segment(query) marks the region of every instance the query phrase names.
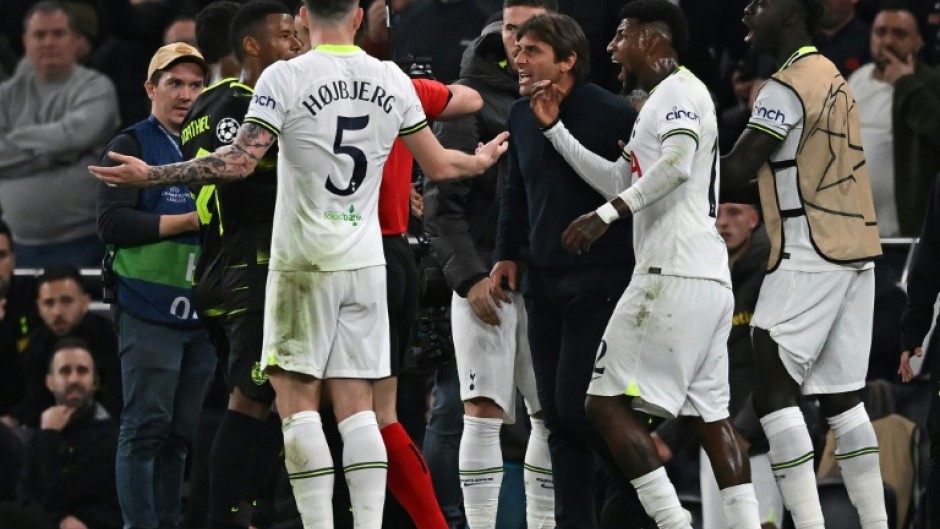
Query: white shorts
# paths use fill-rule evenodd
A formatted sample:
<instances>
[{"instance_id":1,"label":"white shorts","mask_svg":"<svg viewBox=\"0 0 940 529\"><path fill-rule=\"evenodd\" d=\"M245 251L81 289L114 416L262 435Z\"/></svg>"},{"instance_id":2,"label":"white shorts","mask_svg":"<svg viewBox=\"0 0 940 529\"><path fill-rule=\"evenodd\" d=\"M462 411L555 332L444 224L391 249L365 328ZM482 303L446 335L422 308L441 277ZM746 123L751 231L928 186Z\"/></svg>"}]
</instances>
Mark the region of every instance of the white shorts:
<instances>
[{"instance_id":1,"label":"white shorts","mask_svg":"<svg viewBox=\"0 0 940 529\"><path fill-rule=\"evenodd\" d=\"M619 301L609 322L597 354L593 376L587 394L599 396L625 395L636 397L633 402L636 409L658 416L672 418L681 415L700 416L706 423L728 418L729 393L727 341L731 329L734 301L731 289L714 280L643 274L635 276Z\"/></svg>"},{"instance_id":2,"label":"white shorts","mask_svg":"<svg viewBox=\"0 0 940 529\"><path fill-rule=\"evenodd\" d=\"M515 393L517 388L522 395L530 415L542 410L537 397L535 378L527 334L527 318L522 294L511 292L512 303L496 309L502 325L496 327L483 323L474 313L468 301L454 293L452 300L451 319L461 397L463 401L482 397L491 399L504 410L504 421L512 424L515 420Z\"/></svg>"},{"instance_id":3,"label":"white shorts","mask_svg":"<svg viewBox=\"0 0 940 529\"><path fill-rule=\"evenodd\" d=\"M356 270L329 272L286 271L270 271L267 277L261 366L276 365L287 371L308 374L320 379L338 378L379 379L390 376L389 332L385 266L374 266Z\"/></svg>"},{"instance_id":4,"label":"white shorts","mask_svg":"<svg viewBox=\"0 0 940 529\"><path fill-rule=\"evenodd\" d=\"M838 393L856 390L864 386L871 344L874 303L874 269L816 272L804 272L778 269L764 278L751 326L767 330L780 349L780 356L789 374L801 386L804 394L821 394Z\"/></svg>"}]
</instances>

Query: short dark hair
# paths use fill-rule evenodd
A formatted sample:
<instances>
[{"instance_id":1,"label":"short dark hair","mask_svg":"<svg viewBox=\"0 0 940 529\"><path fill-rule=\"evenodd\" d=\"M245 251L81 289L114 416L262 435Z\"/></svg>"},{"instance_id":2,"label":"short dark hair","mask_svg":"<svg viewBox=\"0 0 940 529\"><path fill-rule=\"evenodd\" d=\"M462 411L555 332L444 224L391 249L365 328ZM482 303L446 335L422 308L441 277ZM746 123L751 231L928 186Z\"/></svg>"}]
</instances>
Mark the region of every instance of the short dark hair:
<instances>
[{"instance_id":1,"label":"short dark hair","mask_svg":"<svg viewBox=\"0 0 940 529\"><path fill-rule=\"evenodd\" d=\"M33 15L40 12L46 15L62 11L66 16L68 21L68 25L71 31L77 32L77 21L74 11L66 4L53 0L42 0L29 8L23 19L23 26L24 32L26 32L28 24Z\"/></svg>"},{"instance_id":2,"label":"short dark hair","mask_svg":"<svg viewBox=\"0 0 940 529\"><path fill-rule=\"evenodd\" d=\"M37 289L43 285L50 282L70 279L76 282L83 294L87 292L86 286L78 269L72 265L62 264L45 268L43 272L37 279Z\"/></svg>"},{"instance_id":3,"label":"short dark hair","mask_svg":"<svg viewBox=\"0 0 940 529\"><path fill-rule=\"evenodd\" d=\"M264 22L265 17L274 14L280 14L293 15L284 3L274 0L252 0L239 8L232 20L229 35L231 48L239 62L244 61L245 57L243 46L244 38L248 36L258 37L257 32Z\"/></svg>"},{"instance_id":4,"label":"short dark hair","mask_svg":"<svg viewBox=\"0 0 940 529\"><path fill-rule=\"evenodd\" d=\"M59 339L54 343L52 353L49 358L47 372L51 375L55 358L59 351L66 349L71 349L75 348L87 351L92 359L92 366L93 374L97 379L97 369L94 357L90 343L84 339L70 336Z\"/></svg>"},{"instance_id":5,"label":"short dark hair","mask_svg":"<svg viewBox=\"0 0 940 529\"><path fill-rule=\"evenodd\" d=\"M531 18L520 26L515 34L518 41L527 35L547 44L553 49L556 61L563 61L576 53L576 60L572 70L572 74L578 84L586 82L590 71L590 58L588 41L582 29L574 19L567 15L555 13L546 13Z\"/></svg>"},{"instance_id":6,"label":"short dark hair","mask_svg":"<svg viewBox=\"0 0 940 529\"><path fill-rule=\"evenodd\" d=\"M549 12L558 12L558 4L557 0L504 0L503 9L515 7L525 7L542 8Z\"/></svg>"},{"instance_id":7,"label":"short dark hair","mask_svg":"<svg viewBox=\"0 0 940 529\"><path fill-rule=\"evenodd\" d=\"M879 4L877 10L878 13L885 11L895 12L902 11L908 12L910 14L919 22L918 18L918 14L915 10L915 8L911 6L909 2L902 0L885 0ZM921 31L918 26L918 31Z\"/></svg>"},{"instance_id":8,"label":"short dark hair","mask_svg":"<svg viewBox=\"0 0 940 529\"><path fill-rule=\"evenodd\" d=\"M196 38L197 46L208 64L214 64L233 52L229 32L232 21L240 5L233 1L221 0L212 3L201 10L195 17L196 27Z\"/></svg>"},{"instance_id":9,"label":"short dark hair","mask_svg":"<svg viewBox=\"0 0 940 529\"><path fill-rule=\"evenodd\" d=\"M618 14L621 20L631 18L643 23L661 22L669 28L671 45L676 52L683 52L689 42L689 32L688 21L680 8L667 0L636 0L623 6Z\"/></svg>"},{"instance_id":10,"label":"short dark hair","mask_svg":"<svg viewBox=\"0 0 940 529\"><path fill-rule=\"evenodd\" d=\"M317 18L329 21L337 21L339 20L359 5L358 0L305 0L307 9Z\"/></svg>"}]
</instances>

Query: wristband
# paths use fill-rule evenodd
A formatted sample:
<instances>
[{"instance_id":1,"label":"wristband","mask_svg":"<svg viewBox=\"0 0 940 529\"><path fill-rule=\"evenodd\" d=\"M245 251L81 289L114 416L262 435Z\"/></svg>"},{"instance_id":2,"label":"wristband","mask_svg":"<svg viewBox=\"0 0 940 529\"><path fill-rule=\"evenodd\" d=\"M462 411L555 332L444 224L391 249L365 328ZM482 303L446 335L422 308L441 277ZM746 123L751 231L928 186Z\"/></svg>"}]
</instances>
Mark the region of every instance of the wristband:
<instances>
[{"instance_id":1,"label":"wristband","mask_svg":"<svg viewBox=\"0 0 940 529\"><path fill-rule=\"evenodd\" d=\"M611 202L607 202L595 210L595 212L605 224L609 224L616 220L620 218L620 214Z\"/></svg>"}]
</instances>

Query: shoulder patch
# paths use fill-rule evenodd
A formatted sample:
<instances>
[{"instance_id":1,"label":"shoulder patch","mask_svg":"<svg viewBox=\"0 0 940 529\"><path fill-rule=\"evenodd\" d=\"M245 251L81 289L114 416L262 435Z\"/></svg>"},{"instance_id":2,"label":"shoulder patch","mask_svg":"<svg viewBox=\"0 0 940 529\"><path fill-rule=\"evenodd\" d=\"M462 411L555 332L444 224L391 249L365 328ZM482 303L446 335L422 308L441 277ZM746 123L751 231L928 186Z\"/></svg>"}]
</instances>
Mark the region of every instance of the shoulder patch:
<instances>
[{"instance_id":1,"label":"shoulder patch","mask_svg":"<svg viewBox=\"0 0 940 529\"><path fill-rule=\"evenodd\" d=\"M230 117L226 117L219 121L216 127L216 135L219 141L225 144L231 144L235 138L240 125L236 119Z\"/></svg>"}]
</instances>

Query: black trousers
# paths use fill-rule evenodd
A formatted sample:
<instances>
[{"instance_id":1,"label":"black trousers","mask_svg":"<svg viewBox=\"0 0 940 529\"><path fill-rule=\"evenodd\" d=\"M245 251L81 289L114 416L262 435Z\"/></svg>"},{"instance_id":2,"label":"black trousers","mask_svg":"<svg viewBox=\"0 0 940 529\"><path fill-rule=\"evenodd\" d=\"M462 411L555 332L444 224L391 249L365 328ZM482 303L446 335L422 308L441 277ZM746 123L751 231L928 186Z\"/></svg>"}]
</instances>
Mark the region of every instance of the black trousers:
<instances>
[{"instance_id":1,"label":"black trousers","mask_svg":"<svg viewBox=\"0 0 940 529\"><path fill-rule=\"evenodd\" d=\"M524 293L528 318L528 332L538 392L546 426L550 430L549 445L554 476L556 523L558 529L598 528L595 484L599 461L602 470L609 474L622 495L618 506L622 514L615 516L603 512L602 519L616 518L619 527L644 528L648 520L632 488L615 464L605 443L586 415L584 404L597 350L609 319L628 283L632 272L627 266L593 266L566 270L529 270L524 283Z\"/></svg>"}]
</instances>

